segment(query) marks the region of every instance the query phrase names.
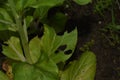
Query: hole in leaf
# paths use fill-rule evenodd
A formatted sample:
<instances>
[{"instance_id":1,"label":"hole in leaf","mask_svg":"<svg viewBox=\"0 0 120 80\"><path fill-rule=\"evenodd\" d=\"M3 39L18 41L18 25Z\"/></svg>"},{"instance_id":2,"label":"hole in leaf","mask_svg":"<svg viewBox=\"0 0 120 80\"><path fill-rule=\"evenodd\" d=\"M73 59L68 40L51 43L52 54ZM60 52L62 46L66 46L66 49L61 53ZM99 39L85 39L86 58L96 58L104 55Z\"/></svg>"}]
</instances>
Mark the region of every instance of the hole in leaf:
<instances>
[{"instance_id":1,"label":"hole in leaf","mask_svg":"<svg viewBox=\"0 0 120 80\"><path fill-rule=\"evenodd\" d=\"M64 32L61 32L57 33L57 35L61 36L65 33Z\"/></svg>"},{"instance_id":2,"label":"hole in leaf","mask_svg":"<svg viewBox=\"0 0 120 80\"><path fill-rule=\"evenodd\" d=\"M58 51L64 51L67 47L67 45L63 45L59 47L58 48L55 52L56 54L60 52Z\"/></svg>"},{"instance_id":3,"label":"hole in leaf","mask_svg":"<svg viewBox=\"0 0 120 80\"><path fill-rule=\"evenodd\" d=\"M28 31L28 35L29 41L33 38L38 35L39 39L40 38L44 35L44 28L42 23L41 22L37 22L37 19L35 19L35 20L31 26L27 29Z\"/></svg>"},{"instance_id":4,"label":"hole in leaf","mask_svg":"<svg viewBox=\"0 0 120 80\"><path fill-rule=\"evenodd\" d=\"M1 44L7 46L9 45L6 43Z\"/></svg>"},{"instance_id":5,"label":"hole in leaf","mask_svg":"<svg viewBox=\"0 0 120 80\"><path fill-rule=\"evenodd\" d=\"M59 50L57 50L56 49L55 54L59 53Z\"/></svg>"},{"instance_id":6,"label":"hole in leaf","mask_svg":"<svg viewBox=\"0 0 120 80\"><path fill-rule=\"evenodd\" d=\"M58 50L63 51L67 48L67 45L63 45L59 47Z\"/></svg>"},{"instance_id":7,"label":"hole in leaf","mask_svg":"<svg viewBox=\"0 0 120 80\"><path fill-rule=\"evenodd\" d=\"M64 54L68 54L68 55L72 53L72 50L68 50L64 52Z\"/></svg>"},{"instance_id":8,"label":"hole in leaf","mask_svg":"<svg viewBox=\"0 0 120 80\"><path fill-rule=\"evenodd\" d=\"M42 37L44 34L44 29L43 24L39 23L39 26L42 26L38 29L38 33L37 31L38 34L38 37Z\"/></svg>"}]
</instances>

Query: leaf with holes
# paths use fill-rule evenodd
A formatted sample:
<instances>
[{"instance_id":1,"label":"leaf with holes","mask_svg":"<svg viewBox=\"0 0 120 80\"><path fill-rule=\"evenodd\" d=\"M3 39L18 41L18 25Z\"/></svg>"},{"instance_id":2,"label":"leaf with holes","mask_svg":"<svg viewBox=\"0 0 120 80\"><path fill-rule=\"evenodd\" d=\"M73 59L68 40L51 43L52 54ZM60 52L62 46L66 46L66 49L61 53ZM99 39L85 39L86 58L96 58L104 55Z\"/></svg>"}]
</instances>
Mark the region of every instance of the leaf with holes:
<instances>
[{"instance_id":1,"label":"leaf with holes","mask_svg":"<svg viewBox=\"0 0 120 80\"><path fill-rule=\"evenodd\" d=\"M3 54L10 58L15 60L19 60L24 62L25 60L24 56L23 55L22 48L21 47L19 38L15 37L11 37L7 42L4 42L9 45L7 46L8 45L3 45Z\"/></svg>"},{"instance_id":2,"label":"leaf with holes","mask_svg":"<svg viewBox=\"0 0 120 80\"><path fill-rule=\"evenodd\" d=\"M50 27L46 25L44 25L45 29L44 34L41 40L41 46L43 53L47 53L47 54L53 61L57 63L66 61L72 54L76 45L77 39L77 31L76 29L69 33L66 32L62 35L61 36L56 34L53 28ZM59 47L63 46L66 45L65 49L63 50L59 50Z\"/></svg>"},{"instance_id":3,"label":"leaf with holes","mask_svg":"<svg viewBox=\"0 0 120 80\"><path fill-rule=\"evenodd\" d=\"M96 70L96 59L95 55L91 52L87 51L88 52L83 53L79 60L72 62L71 61L71 65L70 63L68 67L65 71L63 71L61 76L61 80L94 80L94 78Z\"/></svg>"}]
</instances>

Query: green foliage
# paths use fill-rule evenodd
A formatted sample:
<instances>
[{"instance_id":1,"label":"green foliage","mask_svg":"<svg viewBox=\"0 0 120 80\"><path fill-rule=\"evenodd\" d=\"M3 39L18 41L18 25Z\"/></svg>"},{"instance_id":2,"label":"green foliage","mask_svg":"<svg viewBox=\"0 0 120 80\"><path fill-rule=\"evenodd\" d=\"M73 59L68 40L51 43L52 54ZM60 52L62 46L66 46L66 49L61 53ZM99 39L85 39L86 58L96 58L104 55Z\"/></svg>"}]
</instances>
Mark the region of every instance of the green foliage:
<instances>
[{"instance_id":1,"label":"green foliage","mask_svg":"<svg viewBox=\"0 0 120 80\"><path fill-rule=\"evenodd\" d=\"M40 49L40 39L37 37L36 37L32 39L29 43L30 56L31 56L33 63L36 63L38 60L41 54Z\"/></svg>"},{"instance_id":2,"label":"green foliage","mask_svg":"<svg viewBox=\"0 0 120 80\"><path fill-rule=\"evenodd\" d=\"M12 36L16 36L17 38L18 34L18 33L13 31L7 30L4 30L0 31L0 40L2 41L6 41Z\"/></svg>"},{"instance_id":3,"label":"green foliage","mask_svg":"<svg viewBox=\"0 0 120 80\"><path fill-rule=\"evenodd\" d=\"M61 60L58 57L57 59L59 59L54 61L57 62L64 61L68 59L72 54L68 54L66 55L63 53L68 50L72 50L72 52L71 53L73 52L76 44L77 38L77 31L75 30L70 33L66 33L62 36L57 36L53 28L51 28L46 25L44 26L45 28L44 36L40 39L37 37L33 38L29 43L30 53L32 60L33 58L34 64L37 60L35 59L39 59L40 54L41 52L49 56L51 56L51 58L56 59L56 58L56 57L64 56L63 57L65 58L63 58L65 60ZM10 58L17 60L25 61L25 60L22 53L23 53L21 47L19 38L15 37L11 37L10 40L9 40L5 43L9 45L7 46L3 45L3 53ZM59 47L63 45L66 45L67 46L65 50L65 51L61 51L56 54L55 52L58 48Z\"/></svg>"},{"instance_id":4,"label":"green foliage","mask_svg":"<svg viewBox=\"0 0 120 80\"><path fill-rule=\"evenodd\" d=\"M36 67L40 67L39 68L49 72L57 74L56 73L58 74L59 70L58 67L54 61L45 54L41 54L41 59L40 57L38 61L35 65ZM46 65L47 65L47 66L46 67Z\"/></svg>"},{"instance_id":5,"label":"green foliage","mask_svg":"<svg viewBox=\"0 0 120 80\"><path fill-rule=\"evenodd\" d=\"M12 1L14 2L16 10L19 12L23 10L28 7L30 7L37 2L35 1L37 0L16 0Z\"/></svg>"},{"instance_id":6,"label":"green foliage","mask_svg":"<svg viewBox=\"0 0 120 80\"><path fill-rule=\"evenodd\" d=\"M5 43L9 45L7 46L3 45L3 54L10 58L15 59L13 60L18 60L25 61L25 59L23 55L22 48L21 47L19 38L13 37L12 37L6 42Z\"/></svg>"},{"instance_id":7,"label":"green foliage","mask_svg":"<svg viewBox=\"0 0 120 80\"><path fill-rule=\"evenodd\" d=\"M92 41L87 42L81 47L80 48L81 51L85 52L86 51L90 51L90 49L94 44L94 40L90 40Z\"/></svg>"},{"instance_id":8,"label":"green foliage","mask_svg":"<svg viewBox=\"0 0 120 80\"><path fill-rule=\"evenodd\" d=\"M114 47L115 46L119 45L120 43L120 36L119 35L120 25L110 23L110 24L107 25L103 30L104 34L103 35L109 43L109 45ZM110 33L106 35L105 34L105 33ZM117 48L119 48L118 46Z\"/></svg>"},{"instance_id":9,"label":"green foliage","mask_svg":"<svg viewBox=\"0 0 120 80\"><path fill-rule=\"evenodd\" d=\"M27 18L26 16L24 20L26 23L26 27L28 28L31 24L31 23L33 20L33 16L27 16Z\"/></svg>"},{"instance_id":10,"label":"green foliage","mask_svg":"<svg viewBox=\"0 0 120 80\"><path fill-rule=\"evenodd\" d=\"M37 36L33 38L29 41L28 38L28 34L29 32L27 30L34 20L37 18L39 20L36 22L43 22L43 24L47 16L48 12L49 9L55 6L61 5L64 1L65 0L8 0L8 2L6 2L6 6L4 8L0 8L0 35L5 34L5 38L4 36L2 37L6 39L3 39L0 37L4 42L4 43L8 45L2 45L3 49L2 53L8 58L11 60L9 65L6 67L10 66L10 71L8 67L8 70L5 72L11 72L9 73L14 75L9 76L9 74L5 75L4 73L0 71L0 80L11 80L9 79L16 80L63 80L68 78L66 77L72 77L72 79L77 79L77 80L82 78L85 80L88 78L93 79L95 71L95 56L90 52L84 53L80 59L80 60L72 62L68 68L69 69L62 70L63 74L59 75L60 73L59 67L58 64L63 63L60 65L65 66L65 62L71 57L76 45L77 39L77 29L76 29L71 32L70 33L66 32L62 35L57 35L54 29L55 28L50 27L46 24L43 25L44 29L44 33L42 37L38 38ZM62 14L57 14L52 18L55 18L51 20L61 20L66 17ZM29 11L26 14L27 9L31 9L32 8L34 9L33 14L28 15ZM78 73L76 74L75 72L73 76L67 76L73 74L73 70L71 73L71 68ZM57 27L60 23L56 22L57 23L53 24L52 23L53 27ZM86 4L90 1L82 2L84 1L80 2L81 5ZM11 34L7 35L4 33L7 33L10 32L10 33ZM91 70L90 71L89 67L93 66ZM62 23L63 24L66 22L64 21ZM86 78L85 74L87 74ZM81 76L85 75L84 76L84 77ZM83 71L82 73L80 72Z\"/></svg>"},{"instance_id":11,"label":"green foliage","mask_svg":"<svg viewBox=\"0 0 120 80\"><path fill-rule=\"evenodd\" d=\"M91 0L74 0L77 4L81 5L85 5L93 1Z\"/></svg>"},{"instance_id":12,"label":"green foliage","mask_svg":"<svg viewBox=\"0 0 120 80\"><path fill-rule=\"evenodd\" d=\"M36 1L36 4L32 6L36 8L39 7L47 7L45 6L52 7L57 5L61 5L64 1L65 0L48 0L50 1L46 0L40 0Z\"/></svg>"},{"instance_id":13,"label":"green foliage","mask_svg":"<svg viewBox=\"0 0 120 80\"><path fill-rule=\"evenodd\" d=\"M6 74L4 74L1 70L0 73L0 80L9 80L9 79Z\"/></svg>"},{"instance_id":14,"label":"green foliage","mask_svg":"<svg viewBox=\"0 0 120 80\"><path fill-rule=\"evenodd\" d=\"M95 12L101 15L102 17L104 15L104 11L109 10L110 12L113 2L113 0L96 0L94 11Z\"/></svg>"},{"instance_id":15,"label":"green foliage","mask_svg":"<svg viewBox=\"0 0 120 80\"><path fill-rule=\"evenodd\" d=\"M0 24L1 22L0 26L0 30L13 30L14 32L14 28L11 28L14 26L13 21L11 17L7 11L3 8L0 8Z\"/></svg>"},{"instance_id":16,"label":"green foliage","mask_svg":"<svg viewBox=\"0 0 120 80\"><path fill-rule=\"evenodd\" d=\"M39 17L39 20L42 20L44 23L44 19L47 17L47 13L49 9L55 6L61 5L64 1L65 0L48 0L50 1L46 0L39 0L33 7L37 8L34 14L34 17L37 18Z\"/></svg>"},{"instance_id":17,"label":"green foliage","mask_svg":"<svg viewBox=\"0 0 120 80\"><path fill-rule=\"evenodd\" d=\"M112 9L111 12L112 21L106 26L105 27L103 30L104 34L103 32L103 35L109 43L109 45L114 47L115 46L119 45L120 43L120 38L119 33L120 29L120 25L116 23L115 18L114 9ZM116 47L119 49L120 49L120 47ZM107 33L107 34L106 35L106 33ZM108 35L108 33L109 33L109 34Z\"/></svg>"},{"instance_id":18,"label":"green foliage","mask_svg":"<svg viewBox=\"0 0 120 80\"><path fill-rule=\"evenodd\" d=\"M33 65L32 65L25 63L17 63L15 64L14 64L13 68L14 80L58 80L57 74L52 73L42 69Z\"/></svg>"},{"instance_id":19,"label":"green foliage","mask_svg":"<svg viewBox=\"0 0 120 80\"><path fill-rule=\"evenodd\" d=\"M67 22L67 15L66 17L63 13L57 12L55 15L51 16L50 17L48 21L48 24L54 28L57 33L62 32L60 31L64 31L66 20ZM56 28L56 26L57 26L57 27Z\"/></svg>"},{"instance_id":20,"label":"green foliage","mask_svg":"<svg viewBox=\"0 0 120 80\"><path fill-rule=\"evenodd\" d=\"M37 80L40 80L42 78L43 79L42 80L46 80L46 77L47 79L48 80L57 80L59 79L54 79L52 78L52 79L48 77L45 76L44 73L45 70L46 73L45 74L48 74L50 75L50 77L53 77L51 73L51 76L50 73L50 72L53 73L54 71L54 74L58 74L58 69L56 64L60 62L64 62L73 54L66 54L65 55L64 51L59 51L61 52L55 53L55 52L58 48L59 47L62 45L67 45L67 46L65 50L66 51L70 49L71 51L72 49L72 53L73 53L76 43L77 39L77 33L76 29L70 33L66 33L62 36L60 36L56 35L56 34L53 28L49 27L46 25L45 24L45 29L44 36L40 39L37 37L33 38L29 43L30 55L32 59L35 64L33 64L37 67L35 69L39 67L40 68L40 72L39 72L35 74L40 75L44 77L44 78L41 77L40 79ZM21 60L23 62L25 61L25 59L22 53L21 44L20 46L19 38L13 37L11 37L6 43L9 45L7 46L3 46L3 53L8 57L15 60ZM23 64L23 63L17 63L17 65L15 66L13 66L13 71L14 73L14 68L18 67L15 70L15 80L18 80L19 76L21 76L22 77L19 79L21 80L21 78L25 78L24 77L24 76L28 77L32 77L31 76L32 75L31 69L33 71L35 71L30 68L32 67L31 65L29 70L29 66L25 67L27 68L27 70L22 69L21 71L22 67L21 69L22 66L24 68L25 66L20 64ZM26 76L27 74L27 71L28 69L28 73L30 73L31 73L31 75L29 74L28 74L29 76ZM26 78L26 80L31 80L29 79L31 78ZM41 69L43 69L43 73L42 74ZM28 63L25 63L26 66L27 64ZM19 66L20 68L20 70L19 71ZM47 71L49 72L47 73L46 70ZM24 73L26 74L24 75L23 73ZM17 76L18 76L17 79L16 76ZM40 78L37 76L36 76L36 77ZM22 71L26 71L24 72ZM69 40L70 39L72 40ZM16 71L17 70L17 73ZM32 78L31 79L33 80Z\"/></svg>"},{"instance_id":21,"label":"green foliage","mask_svg":"<svg viewBox=\"0 0 120 80\"><path fill-rule=\"evenodd\" d=\"M95 73L96 69L96 58L94 54L92 52L88 51L88 52L83 53L79 59L80 60L75 61L70 63L67 69L63 72L62 72L61 76L62 74L61 80L94 80Z\"/></svg>"},{"instance_id":22,"label":"green foliage","mask_svg":"<svg viewBox=\"0 0 120 80\"><path fill-rule=\"evenodd\" d=\"M72 52L70 53L73 53L76 43L77 39L77 30L76 29L70 33L67 33L67 32L63 34L65 35L61 36L56 35L55 31L53 31L55 30L51 28L46 26L45 24L45 30L44 35L41 40L41 45L44 52L44 53L48 53L46 54L51 57L53 60L54 61L57 63L61 62L62 60L64 62L65 61L73 54L67 54L66 56L65 51L71 50ZM58 53L55 53L56 50L61 46L63 45L67 45L66 46L65 50L58 51ZM61 57L63 58L60 58Z\"/></svg>"}]
</instances>

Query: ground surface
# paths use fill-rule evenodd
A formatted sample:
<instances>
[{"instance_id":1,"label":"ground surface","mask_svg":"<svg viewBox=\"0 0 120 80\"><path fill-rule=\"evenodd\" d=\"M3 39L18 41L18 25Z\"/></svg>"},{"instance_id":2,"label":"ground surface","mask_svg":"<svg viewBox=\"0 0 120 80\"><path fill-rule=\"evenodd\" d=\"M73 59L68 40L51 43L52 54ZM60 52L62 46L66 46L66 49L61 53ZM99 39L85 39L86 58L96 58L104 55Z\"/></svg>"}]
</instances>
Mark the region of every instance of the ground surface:
<instances>
[{"instance_id":1,"label":"ground surface","mask_svg":"<svg viewBox=\"0 0 120 80\"><path fill-rule=\"evenodd\" d=\"M81 53L81 51L79 51L79 48L83 46L86 42L90 42L92 39L94 42L94 43L90 48L90 50L94 52L97 58L97 70L95 80L120 80L120 50L116 48L119 47L120 47L120 45L114 46L110 46L109 41L103 36L108 34L110 33L104 33L100 30L103 29L111 20L111 15L110 13L106 11L104 15L104 17L102 17L99 15L93 12L94 8L93 10L94 5L92 4L90 4L86 6L80 6L73 3L71 4L73 9L73 10L66 9L68 10L66 11L70 17L69 22L68 20L67 28L70 29L70 27L77 26L79 35L78 36L78 41L77 48L72 58L77 58ZM120 19L119 12L120 10L117 10L115 14L117 15L116 19L120 25L119 20Z\"/></svg>"}]
</instances>

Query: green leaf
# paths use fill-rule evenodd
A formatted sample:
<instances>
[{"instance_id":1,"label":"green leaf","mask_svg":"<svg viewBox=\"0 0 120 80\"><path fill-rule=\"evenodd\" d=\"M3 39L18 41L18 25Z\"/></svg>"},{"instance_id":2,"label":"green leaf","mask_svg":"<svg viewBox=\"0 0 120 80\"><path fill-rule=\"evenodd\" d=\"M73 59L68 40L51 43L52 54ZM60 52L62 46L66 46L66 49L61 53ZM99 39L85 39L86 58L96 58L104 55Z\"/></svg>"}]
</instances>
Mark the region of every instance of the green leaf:
<instances>
[{"instance_id":1,"label":"green leaf","mask_svg":"<svg viewBox=\"0 0 120 80\"><path fill-rule=\"evenodd\" d=\"M39 0L36 2L37 3L33 5L34 8L38 8L42 6L42 7L45 6L43 7L48 6L50 8L54 6L60 5L63 4L64 0Z\"/></svg>"},{"instance_id":2,"label":"green leaf","mask_svg":"<svg viewBox=\"0 0 120 80\"><path fill-rule=\"evenodd\" d=\"M44 25L45 29L44 28L45 31L43 36L41 40L41 46L43 53L46 53L54 62L58 63L62 61L63 62L67 60L72 54L76 45L77 39L77 30L76 29L69 33L65 32L64 35L60 36L58 36L55 32L53 28L49 27L46 25ZM63 50L59 50L59 46L60 47L65 45L67 47ZM65 54L65 52L69 52L70 50L70 54ZM57 53L55 52L58 51Z\"/></svg>"},{"instance_id":3,"label":"green leaf","mask_svg":"<svg viewBox=\"0 0 120 80\"><path fill-rule=\"evenodd\" d=\"M5 75L1 70L0 72L0 80L8 80L10 79L6 76L8 75Z\"/></svg>"},{"instance_id":4,"label":"green leaf","mask_svg":"<svg viewBox=\"0 0 120 80\"><path fill-rule=\"evenodd\" d=\"M31 5L36 3L36 0L14 0L15 6L16 4L16 9L18 12L21 11L26 8L31 6Z\"/></svg>"},{"instance_id":5,"label":"green leaf","mask_svg":"<svg viewBox=\"0 0 120 80\"><path fill-rule=\"evenodd\" d=\"M27 16L25 19L26 24L27 28L28 28L33 20L33 16Z\"/></svg>"},{"instance_id":6,"label":"green leaf","mask_svg":"<svg viewBox=\"0 0 120 80\"><path fill-rule=\"evenodd\" d=\"M55 6L61 5L64 1L65 0L39 0L39 1L35 3L37 4L33 5L34 8L38 8L35 10L34 16L37 18L40 18L40 21L44 22L46 20L47 14L49 9Z\"/></svg>"},{"instance_id":7,"label":"green leaf","mask_svg":"<svg viewBox=\"0 0 120 80\"><path fill-rule=\"evenodd\" d=\"M94 80L94 78L96 70L96 59L95 55L91 52L87 52L83 53L78 61L75 61L68 65L68 68L64 71L63 71L61 76L61 80Z\"/></svg>"},{"instance_id":8,"label":"green leaf","mask_svg":"<svg viewBox=\"0 0 120 80\"><path fill-rule=\"evenodd\" d=\"M3 46L3 54L10 58L15 60L19 60L24 62L25 60L24 56L23 55L22 48L21 47L19 38L15 37L11 37L7 42L4 43L8 44L8 46L4 45Z\"/></svg>"},{"instance_id":9,"label":"green leaf","mask_svg":"<svg viewBox=\"0 0 120 80\"><path fill-rule=\"evenodd\" d=\"M46 52L45 54L44 52L41 48L41 53L40 57L38 61L35 65L36 66L42 69L52 73L58 73L58 68L55 62L50 58L49 57ZM46 65L47 65L47 66L46 67Z\"/></svg>"},{"instance_id":10,"label":"green leaf","mask_svg":"<svg viewBox=\"0 0 120 80\"><path fill-rule=\"evenodd\" d=\"M45 53L43 53L39 60L35 65L40 68L44 70L48 71L52 73L58 73L58 68L56 64L53 62L55 61L53 61L46 56L43 54ZM42 59L41 60L41 58L42 58ZM47 65L47 66L46 67L46 65Z\"/></svg>"},{"instance_id":11,"label":"green leaf","mask_svg":"<svg viewBox=\"0 0 120 80\"><path fill-rule=\"evenodd\" d=\"M0 8L0 30L10 30L17 31L13 28L12 28L14 25L13 21L11 17L7 11L6 9L2 8Z\"/></svg>"},{"instance_id":12,"label":"green leaf","mask_svg":"<svg viewBox=\"0 0 120 80\"><path fill-rule=\"evenodd\" d=\"M48 22L49 22L49 25L53 27L57 33L64 31L65 27L65 24L67 20L67 16L66 16L62 13L58 12L54 15L51 15Z\"/></svg>"},{"instance_id":13,"label":"green leaf","mask_svg":"<svg viewBox=\"0 0 120 80\"><path fill-rule=\"evenodd\" d=\"M40 49L41 53L40 57L38 61L35 65L40 68L48 71L54 73L58 73L58 69L56 63L63 62L67 60L72 54L72 53L74 50L76 44L77 38L77 31L76 29L70 33L67 33L67 32L63 35L62 36L58 36L55 32L54 29L46 25L44 25L44 34L40 41L40 44L41 48ZM66 49L63 51L59 51L57 54L56 51L60 46L64 46L62 45L66 45ZM69 51L67 50L71 50L71 54L65 54L65 51Z\"/></svg>"},{"instance_id":14,"label":"green leaf","mask_svg":"<svg viewBox=\"0 0 120 80\"><path fill-rule=\"evenodd\" d=\"M4 23L0 23L0 31L6 30L15 31L18 29L13 25L15 24L12 24L3 20L2 21L0 21ZM12 25L12 26L11 27L11 25ZM13 28L13 26L14 26L14 27Z\"/></svg>"},{"instance_id":15,"label":"green leaf","mask_svg":"<svg viewBox=\"0 0 120 80\"><path fill-rule=\"evenodd\" d=\"M6 41L12 36L18 36L18 33L8 30L4 30L0 31L0 41Z\"/></svg>"},{"instance_id":16,"label":"green leaf","mask_svg":"<svg viewBox=\"0 0 120 80\"><path fill-rule=\"evenodd\" d=\"M13 65L13 68L14 80L58 80L58 78L57 74L49 72L45 70L43 70L33 65L32 65L25 63L17 63Z\"/></svg>"},{"instance_id":17,"label":"green leaf","mask_svg":"<svg viewBox=\"0 0 120 80\"><path fill-rule=\"evenodd\" d=\"M33 62L36 63L38 60L41 54L40 49L40 39L37 37L36 37L32 39L29 44L30 52L31 57Z\"/></svg>"},{"instance_id":18,"label":"green leaf","mask_svg":"<svg viewBox=\"0 0 120 80\"><path fill-rule=\"evenodd\" d=\"M9 30L7 29L11 26L6 26L5 24L1 23L0 24L0 30Z\"/></svg>"},{"instance_id":19,"label":"green leaf","mask_svg":"<svg viewBox=\"0 0 120 80\"><path fill-rule=\"evenodd\" d=\"M120 25L113 25L112 29L116 31L119 31L120 29Z\"/></svg>"},{"instance_id":20,"label":"green leaf","mask_svg":"<svg viewBox=\"0 0 120 80\"><path fill-rule=\"evenodd\" d=\"M13 22L11 17L7 11L5 10L7 9L1 8L0 9L0 19L5 20L11 22Z\"/></svg>"},{"instance_id":21,"label":"green leaf","mask_svg":"<svg viewBox=\"0 0 120 80\"><path fill-rule=\"evenodd\" d=\"M85 5L93 1L91 0L75 0L73 1L80 5Z\"/></svg>"},{"instance_id":22,"label":"green leaf","mask_svg":"<svg viewBox=\"0 0 120 80\"><path fill-rule=\"evenodd\" d=\"M41 6L41 7L36 9L34 13L34 17L37 18L39 18L40 22L42 20L43 22L43 19L46 19L48 11L50 8L51 7L45 6Z\"/></svg>"}]
</instances>

